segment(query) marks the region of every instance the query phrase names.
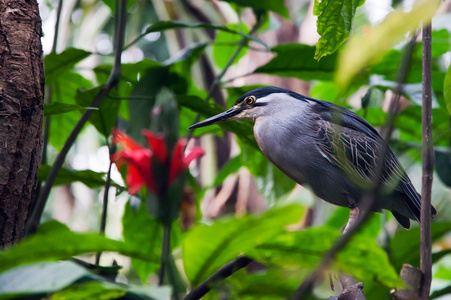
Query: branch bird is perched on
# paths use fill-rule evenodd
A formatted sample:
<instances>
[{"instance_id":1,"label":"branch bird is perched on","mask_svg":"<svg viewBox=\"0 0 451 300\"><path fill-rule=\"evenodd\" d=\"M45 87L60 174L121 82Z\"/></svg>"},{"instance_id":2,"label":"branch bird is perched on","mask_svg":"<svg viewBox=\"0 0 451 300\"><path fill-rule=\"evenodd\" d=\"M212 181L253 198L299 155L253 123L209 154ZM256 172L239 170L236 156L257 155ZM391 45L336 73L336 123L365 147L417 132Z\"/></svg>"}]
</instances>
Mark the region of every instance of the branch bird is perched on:
<instances>
[{"instance_id":1,"label":"branch bird is perched on","mask_svg":"<svg viewBox=\"0 0 451 300\"><path fill-rule=\"evenodd\" d=\"M351 111L329 102L310 98L285 89L274 87L264 87L250 91L239 98L233 107L222 113L191 126L190 129L202 127L228 120L250 119L255 121L254 135L261 150L278 168L297 183L310 186L316 195L326 201L336 205L353 208L359 205L359 201L379 173L377 164L382 163L382 192L371 208L376 211L390 210L398 222L405 228L410 228L410 219L419 221L421 204L420 197L396 157L376 130L366 121ZM383 162L379 161L384 150L387 149ZM431 206L431 214L436 215L436 210Z\"/></svg>"}]
</instances>

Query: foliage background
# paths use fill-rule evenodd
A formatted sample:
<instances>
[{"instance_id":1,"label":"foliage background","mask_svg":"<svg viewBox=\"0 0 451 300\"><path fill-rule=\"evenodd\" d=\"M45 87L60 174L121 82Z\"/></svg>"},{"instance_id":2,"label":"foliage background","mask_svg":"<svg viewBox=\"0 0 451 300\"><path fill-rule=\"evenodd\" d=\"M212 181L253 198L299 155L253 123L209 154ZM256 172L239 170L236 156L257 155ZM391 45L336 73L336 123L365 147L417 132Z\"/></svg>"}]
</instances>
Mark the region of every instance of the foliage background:
<instances>
[{"instance_id":1,"label":"foliage background","mask_svg":"<svg viewBox=\"0 0 451 300\"><path fill-rule=\"evenodd\" d=\"M345 51L342 43L351 35L365 34L387 21L386 15L398 4L403 11L411 11L413 1L328 1L333 5L342 4L342 10L312 1L161 1L129 0L121 80L95 112L72 148L56 181L43 215L39 233L0 255L0 291L4 296L33 295L39 297L82 299L148 298L167 299L174 289L183 294L187 288L194 288L223 265L242 253L266 265L265 269L241 270L217 286L206 298L279 299L289 296L334 242L347 219L347 210L316 199L307 189L297 186L273 166L259 151L252 135L252 125L248 122L227 123L197 130L187 149L200 144L208 154L192 165L179 219L173 227L171 242L178 278L169 285L156 287L163 230L139 198L127 194L121 174L113 165L105 237L94 233L99 231L111 146L108 141L112 128L116 126L126 131L138 141L143 142L140 132L143 127L184 137L197 115L208 117L232 105L240 95L258 85L277 85L316 98L330 101L352 109L378 128L386 122L387 110L409 29L389 32L387 52L372 61L351 81L345 93L341 92L340 78L346 76L337 70L337 62ZM78 120L110 73L113 61L115 6L112 0L65 0L62 7L56 51L52 51L58 1L39 1L43 21L47 95L51 95L44 111L50 119L46 160L40 170L40 179L44 181L51 165ZM451 273L450 254L451 178L450 126L451 80L450 70L451 48L450 2L446 0L434 14L432 39L433 61L433 110L436 171L433 189L433 203L439 212L432 225L434 261L432 289L436 296L449 292ZM389 297L389 290L400 285L397 275L403 263L419 264L419 229L417 225L409 231L400 229L389 212L375 215L338 257L333 269L350 273L365 283L365 293L369 300ZM421 42L417 42L402 99L402 111L395 121L395 133L390 143L419 191L421 183ZM96 255L84 254L103 251L99 266L83 267L72 262L57 262L73 256L94 265ZM324 282L314 290L317 297L327 297L336 293ZM258 15L264 15L262 25L255 22ZM377 52L362 45L362 52ZM407 16L401 22L416 23ZM293 224L287 232L284 227Z\"/></svg>"}]
</instances>

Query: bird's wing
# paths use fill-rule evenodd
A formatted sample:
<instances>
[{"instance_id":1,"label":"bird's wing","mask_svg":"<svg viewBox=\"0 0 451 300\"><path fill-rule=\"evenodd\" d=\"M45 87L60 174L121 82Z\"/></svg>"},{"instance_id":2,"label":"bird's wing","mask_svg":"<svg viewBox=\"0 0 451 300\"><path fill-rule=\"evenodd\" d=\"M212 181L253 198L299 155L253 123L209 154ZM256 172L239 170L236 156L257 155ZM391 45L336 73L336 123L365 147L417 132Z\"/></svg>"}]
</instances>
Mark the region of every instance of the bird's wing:
<instances>
[{"instance_id":1,"label":"bird's wing","mask_svg":"<svg viewBox=\"0 0 451 300\"><path fill-rule=\"evenodd\" d=\"M362 118L348 110L327 102L317 100L318 102L314 109L318 116L316 123L316 134L318 142L317 146L322 155L330 162L343 170L350 177L353 182L362 187L369 187L371 183L377 176L376 165L381 158L380 156L386 143L372 126ZM405 199L406 204L415 216L419 217L420 205L421 204L420 197L398 160L389 147L385 156L381 177L384 186L395 192L405 194L410 199Z\"/></svg>"}]
</instances>

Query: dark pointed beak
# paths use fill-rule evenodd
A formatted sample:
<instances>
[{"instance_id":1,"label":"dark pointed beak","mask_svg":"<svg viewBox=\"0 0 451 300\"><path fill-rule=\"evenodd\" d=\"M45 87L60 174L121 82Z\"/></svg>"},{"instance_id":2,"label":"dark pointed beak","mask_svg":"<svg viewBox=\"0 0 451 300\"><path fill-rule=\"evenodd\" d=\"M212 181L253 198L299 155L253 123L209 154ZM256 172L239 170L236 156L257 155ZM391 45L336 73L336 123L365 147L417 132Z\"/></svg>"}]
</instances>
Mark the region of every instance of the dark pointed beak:
<instances>
[{"instance_id":1,"label":"dark pointed beak","mask_svg":"<svg viewBox=\"0 0 451 300\"><path fill-rule=\"evenodd\" d=\"M187 129L191 129L203 127L219 123L225 121L229 120L233 120L236 118L233 118L243 111L243 108L237 107L233 107L228 110L224 112L209 118L205 120L192 125Z\"/></svg>"}]
</instances>

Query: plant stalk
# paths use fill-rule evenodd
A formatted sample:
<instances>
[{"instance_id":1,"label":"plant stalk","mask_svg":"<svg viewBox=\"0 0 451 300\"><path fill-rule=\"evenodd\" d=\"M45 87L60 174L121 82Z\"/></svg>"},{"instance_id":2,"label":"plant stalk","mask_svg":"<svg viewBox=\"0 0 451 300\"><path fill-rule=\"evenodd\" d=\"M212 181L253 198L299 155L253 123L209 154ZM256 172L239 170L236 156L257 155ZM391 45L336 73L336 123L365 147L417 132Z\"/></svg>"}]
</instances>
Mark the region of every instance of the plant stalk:
<instances>
[{"instance_id":1,"label":"plant stalk","mask_svg":"<svg viewBox=\"0 0 451 300\"><path fill-rule=\"evenodd\" d=\"M420 222L421 244L420 268L423 273L422 285L420 291L421 299L429 299L432 277L431 227L431 198L433 175L434 161L435 159L434 154L432 134L432 83L431 79L432 75L431 40L431 23L423 27L423 47L422 66L423 70L422 75L423 101L422 110L422 183L421 206Z\"/></svg>"}]
</instances>

